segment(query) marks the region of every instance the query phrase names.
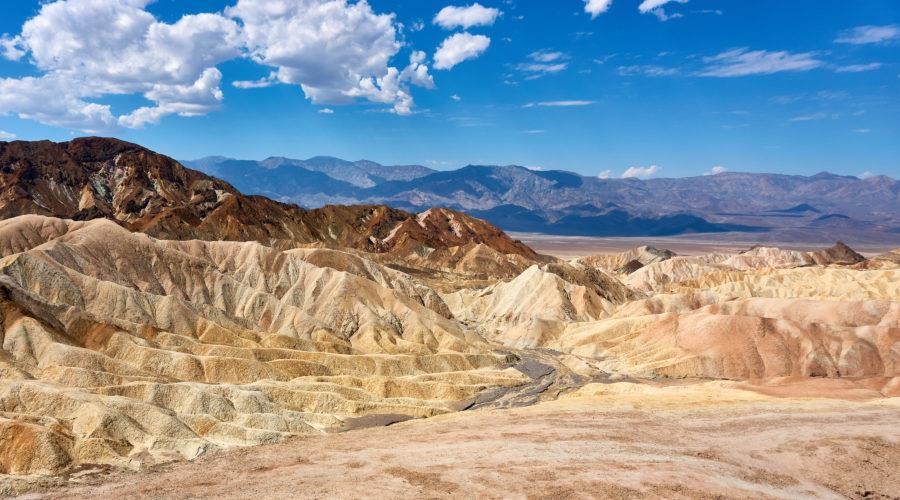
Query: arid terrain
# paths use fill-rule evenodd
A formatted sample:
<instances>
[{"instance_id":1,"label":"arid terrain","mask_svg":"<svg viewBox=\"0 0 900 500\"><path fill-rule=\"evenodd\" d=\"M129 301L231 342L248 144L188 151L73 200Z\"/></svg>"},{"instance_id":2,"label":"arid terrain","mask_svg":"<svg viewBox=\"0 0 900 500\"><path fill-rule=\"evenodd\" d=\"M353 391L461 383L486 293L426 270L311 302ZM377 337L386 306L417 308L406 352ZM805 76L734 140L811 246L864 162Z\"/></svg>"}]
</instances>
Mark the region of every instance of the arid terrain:
<instances>
[{"instance_id":1,"label":"arid terrain","mask_svg":"<svg viewBox=\"0 0 900 500\"><path fill-rule=\"evenodd\" d=\"M507 232L511 237L521 240L537 252L567 259L583 257L599 253L618 253L645 245L668 249L681 255L697 255L719 252L740 252L756 245L775 247L786 250L800 250L823 249L832 245L835 241L819 242L812 242L800 240L776 241L762 243L763 236L743 233L698 234L661 237L610 237L564 236L534 233ZM893 250L896 246L889 243L862 243L853 241L850 245L859 253L866 256L876 256Z\"/></svg>"},{"instance_id":2,"label":"arid terrain","mask_svg":"<svg viewBox=\"0 0 900 500\"><path fill-rule=\"evenodd\" d=\"M0 493L58 497L459 497L900 497L900 310L900 250L860 253L847 246L715 248L697 252L641 246L583 252L577 257L545 255L485 222L453 210L434 208L415 214L380 206L333 206L309 210L239 193L234 187L131 143L93 138L61 143L0 143L0 435Z\"/></svg>"}]
</instances>

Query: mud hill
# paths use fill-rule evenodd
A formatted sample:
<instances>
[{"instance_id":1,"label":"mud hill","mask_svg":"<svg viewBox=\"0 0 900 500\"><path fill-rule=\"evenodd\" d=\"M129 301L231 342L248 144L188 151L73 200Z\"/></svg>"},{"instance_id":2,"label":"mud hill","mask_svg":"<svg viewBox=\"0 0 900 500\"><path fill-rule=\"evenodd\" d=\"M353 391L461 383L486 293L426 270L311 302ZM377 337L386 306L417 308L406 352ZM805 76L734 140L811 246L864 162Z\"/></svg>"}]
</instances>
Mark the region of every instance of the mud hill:
<instances>
[{"instance_id":1,"label":"mud hill","mask_svg":"<svg viewBox=\"0 0 900 500\"><path fill-rule=\"evenodd\" d=\"M568 261L539 255L490 224L452 210L434 208L415 214L380 206L333 206L310 210L240 193L231 186L136 145L108 139L82 139L64 143L0 142L0 493L18 493L65 482L91 466L133 471L158 463L196 459L207 452L459 412L495 411L497 426L513 407L549 404L573 396L605 409L610 397L633 409L681 394L699 406L746 385L760 391L791 391L790 398L850 393L870 400L900 398L900 261L897 250L868 260L842 243L818 252L757 247L741 252L685 256L650 247ZM553 426L566 426L567 413L552 413ZM781 408L767 399L764 408Z\"/></svg>"}]
</instances>

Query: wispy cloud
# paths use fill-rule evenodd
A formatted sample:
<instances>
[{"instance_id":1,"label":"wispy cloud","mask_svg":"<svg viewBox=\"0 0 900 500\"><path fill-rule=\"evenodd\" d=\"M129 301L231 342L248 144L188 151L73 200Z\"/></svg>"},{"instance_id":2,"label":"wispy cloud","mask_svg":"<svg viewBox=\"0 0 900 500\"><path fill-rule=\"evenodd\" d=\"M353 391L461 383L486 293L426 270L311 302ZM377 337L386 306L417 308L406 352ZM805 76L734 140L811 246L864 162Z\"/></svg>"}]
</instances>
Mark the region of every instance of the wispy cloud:
<instances>
[{"instance_id":1,"label":"wispy cloud","mask_svg":"<svg viewBox=\"0 0 900 500\"><path fill-rule=\"evenodd\" d=\"M319 110L318 109L318 113L323 114L334 114L334 110L333 110L329 108L323 108Z\"/></svg>"},{"instance_id":2,"label":"wispy cloud","mask_svg":"<svg viewBox=\"0 0 900 500\"><path fill-rule=\"evenodd\" d=\"M770 51L760 50L752 51L746 48L737 48L709 57L702 58L707 66L698 74L702 76L715 77L734 77L789 72L808 71L823 66L825 63L817 58L815 53L810 52L802 53L793 53L785 51Z\"/></svg>"},{"instance_id":3,"label":"wispy cloud","mask_svg":"<svg viewBox=\"0 0 900 500\"><path fill-rule=\"evenodd\" d=\"M15 140L17 137L17 135L3 130L0 130L0 140L6 141Z\"/></svg>"},{"instance_id":4,"label":"wispy cloud","mask_svg":"<svg viewBox=\"0 0 900 500\"><path fill-rule=\"evenodd\" d=\"M875 63L862 64L858 64L843 66L836 67L835 71L839 73L857 73L870 71L880 69L883 65L882 63L874 62Z\"/></svg>"},{"instance_id":5,"label":"wispy cloud","mask_svg":"<svg viewBox=\"0 0 900 500\"><path fill-rule=\"evenodd\" d=\"M545 101L528 103L523 106L524 108L543 107L577 107L593 105L597 101L589 100L559 100L555 101Z\"/></svg>"},{"instance_id":6,"label":"wispy cloud","mask_svg":"<svg viewBox=\"0 0 900 500\"><path fill-rule=\"evenodd\" d=\"M635 166L627 169L622 173L621 178L625 179L628 178L634 178L647 179L657 174L662 169L656 165L651 165L646 167Z\"/></svg>"},{"instance_id":7,"label":"wispy cloud","mask_svg":"<svg viewBox=\"0 0 900 500\"><path fill-rule=\"evenodd\" d=\"M891 41L900 40L900 25L892 24L893 25L873 26L875 25L860 26L842 32L834 42L841 43L858 45L884 43Z\"/></svg>"},{"instance_id":8,"label":"wispy cloud","mask_svg":"<svg viewBox=\"0 0 900 500\"><path fill-rule=\"evenodd\" d=\"M610 179L612 176L612 171L608 169L599 173L597 177L601 179Z\"/></svg>"},{"instance_id":9,"label":"wispy cloud","mask_svg":"<svg viewBox=\"0 0 900 500\"><path fill-rule=\"evenodd\" d=\"M872 130L868 128L856 128L858 129L854 129L853 132L861 134L866 134L871 133Z\"/></svg>"},{"instance_id":10,"label":"wispy cloud","mask_svg":"<svg viewBox=\"0 0 900 500\"><path fill-rule=\"evenodd\" d=\"M525 80L531 80L540 78L549 74L557 73L563 71L568 68L568 56L562 52L545 49L530 53L528 56L528 61L516 65L514 68L524 74Z\"/></svg>"},{"instance_id":11,"label":"wispy cloud","mask_svg":"<svg viewBox=\"0 0 900 500\"><path fill-rule=\"evenodd\" d=\"M834 113L817 112L810 114L797 116L789 120L792 122L803 122L821 120L830 118L835 119L839 118L840 114Z\"/></svg>"},{"instance_id":12,"label":"wispy cloud","mask_svg":"<svg viewBox=\"0 0 900 500\"><path fill-rule=\"evenodd\" d=\"M653 65L631 65L629 66L619 66L617 69L618 74L622 76L632 76L639 75L655 77L664 76L671 76L679 73L679 69Z\"/></svg>"},{"instance_id":13,"label":"wispy cloud","mask_svg":"<svg viewBox=\"0 0 900 500\"><path fill-rule=\"evenodd\" d=\"M456 101L458 102L462 100L462 99L459 95L455 94L454 94L450 96L452 100Z\"/></svg>"},{"instance_id":14,"label":"wispy cloud","mask_svg":"<svg viewBox=\"0 0 900 500\"><path fill-rule=\"evenodd\" d=\"M530 130L526 130L522 131L523 134L534 135L544 134L547 131L543 129L534 129Z\"/></svg>"}]
</instances>

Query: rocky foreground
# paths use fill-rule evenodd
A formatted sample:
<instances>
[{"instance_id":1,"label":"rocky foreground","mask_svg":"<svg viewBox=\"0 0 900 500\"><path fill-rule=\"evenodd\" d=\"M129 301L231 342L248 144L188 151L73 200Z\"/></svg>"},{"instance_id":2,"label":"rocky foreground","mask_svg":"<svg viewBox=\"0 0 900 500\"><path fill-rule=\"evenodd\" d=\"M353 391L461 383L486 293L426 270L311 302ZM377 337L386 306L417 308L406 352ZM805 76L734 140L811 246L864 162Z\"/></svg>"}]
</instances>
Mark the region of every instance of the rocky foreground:
<instances>
[{"instance_id":1,"label":"rocky foreground","mask_svg":"<svg viewBox=\"0 0 900 500\"><path fill-rule=\"evenodd\" d=\"M895 473L900 456L896 430L900 424L899 398L887 399L860 389L830 387L828 396L815 397L816 386L756 387L718 381L670 385L618 383L587 386L556 401L510 410L470 411L333 435L300 437L285 443L209 454L193 462L180 462L135 473L100 472L75 479L67 488L49 493L48 498L77 498L118 497L245 498L249 497L376 498L784 498L892 498L900 491L900 477Z\"/></svg>"},{"instance_id":2,"label":"rocky foreground","mask_svg":"<svg viewBox=\"0 0 900 500\"><path fill-rule=\"evenodd\" d=\"M228 185L134 145L94 138L65 143L0 143L0 235L0 493L47 491L62 495L242 496L254 493L321 496L428 496L538 494L672 497L706 495L798 497L897 495L898 439L900 388L900 251L866 259L843 244L810 253L760 247L741 252L686 256L646 247L567 261L537 254L485 222L443 208L412 214L381 207L330 207L311 211L241 194ZM242 446L283 444L246 451Z\"/></svg>"}]
</instances>

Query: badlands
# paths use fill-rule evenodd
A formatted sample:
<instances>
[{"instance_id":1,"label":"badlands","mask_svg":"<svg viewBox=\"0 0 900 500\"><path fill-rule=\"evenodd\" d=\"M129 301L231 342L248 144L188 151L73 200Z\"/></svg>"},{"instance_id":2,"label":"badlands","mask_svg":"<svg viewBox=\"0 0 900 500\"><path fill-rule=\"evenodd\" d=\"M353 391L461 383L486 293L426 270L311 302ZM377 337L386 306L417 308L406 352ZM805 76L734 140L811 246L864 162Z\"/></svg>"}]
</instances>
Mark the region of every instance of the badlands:
<instances>
[{"instance_id":1,"label":"badlands","mask_svg":"<svg viewBox=\"0 0 900 500\"><path fill-rule=\"evenodd\" d=\"M0 493L53 497L531 497L900 497L900 250L866 258L840 243L829 249L806 251L764 247L688 256L649 247L572 259L541 255L489 224L451 210L435 208L416 215L380 206L301 208L241 194L227 184L131 143L93 138L61 143L0 142Z\"/></svg>"}]
</instances>

